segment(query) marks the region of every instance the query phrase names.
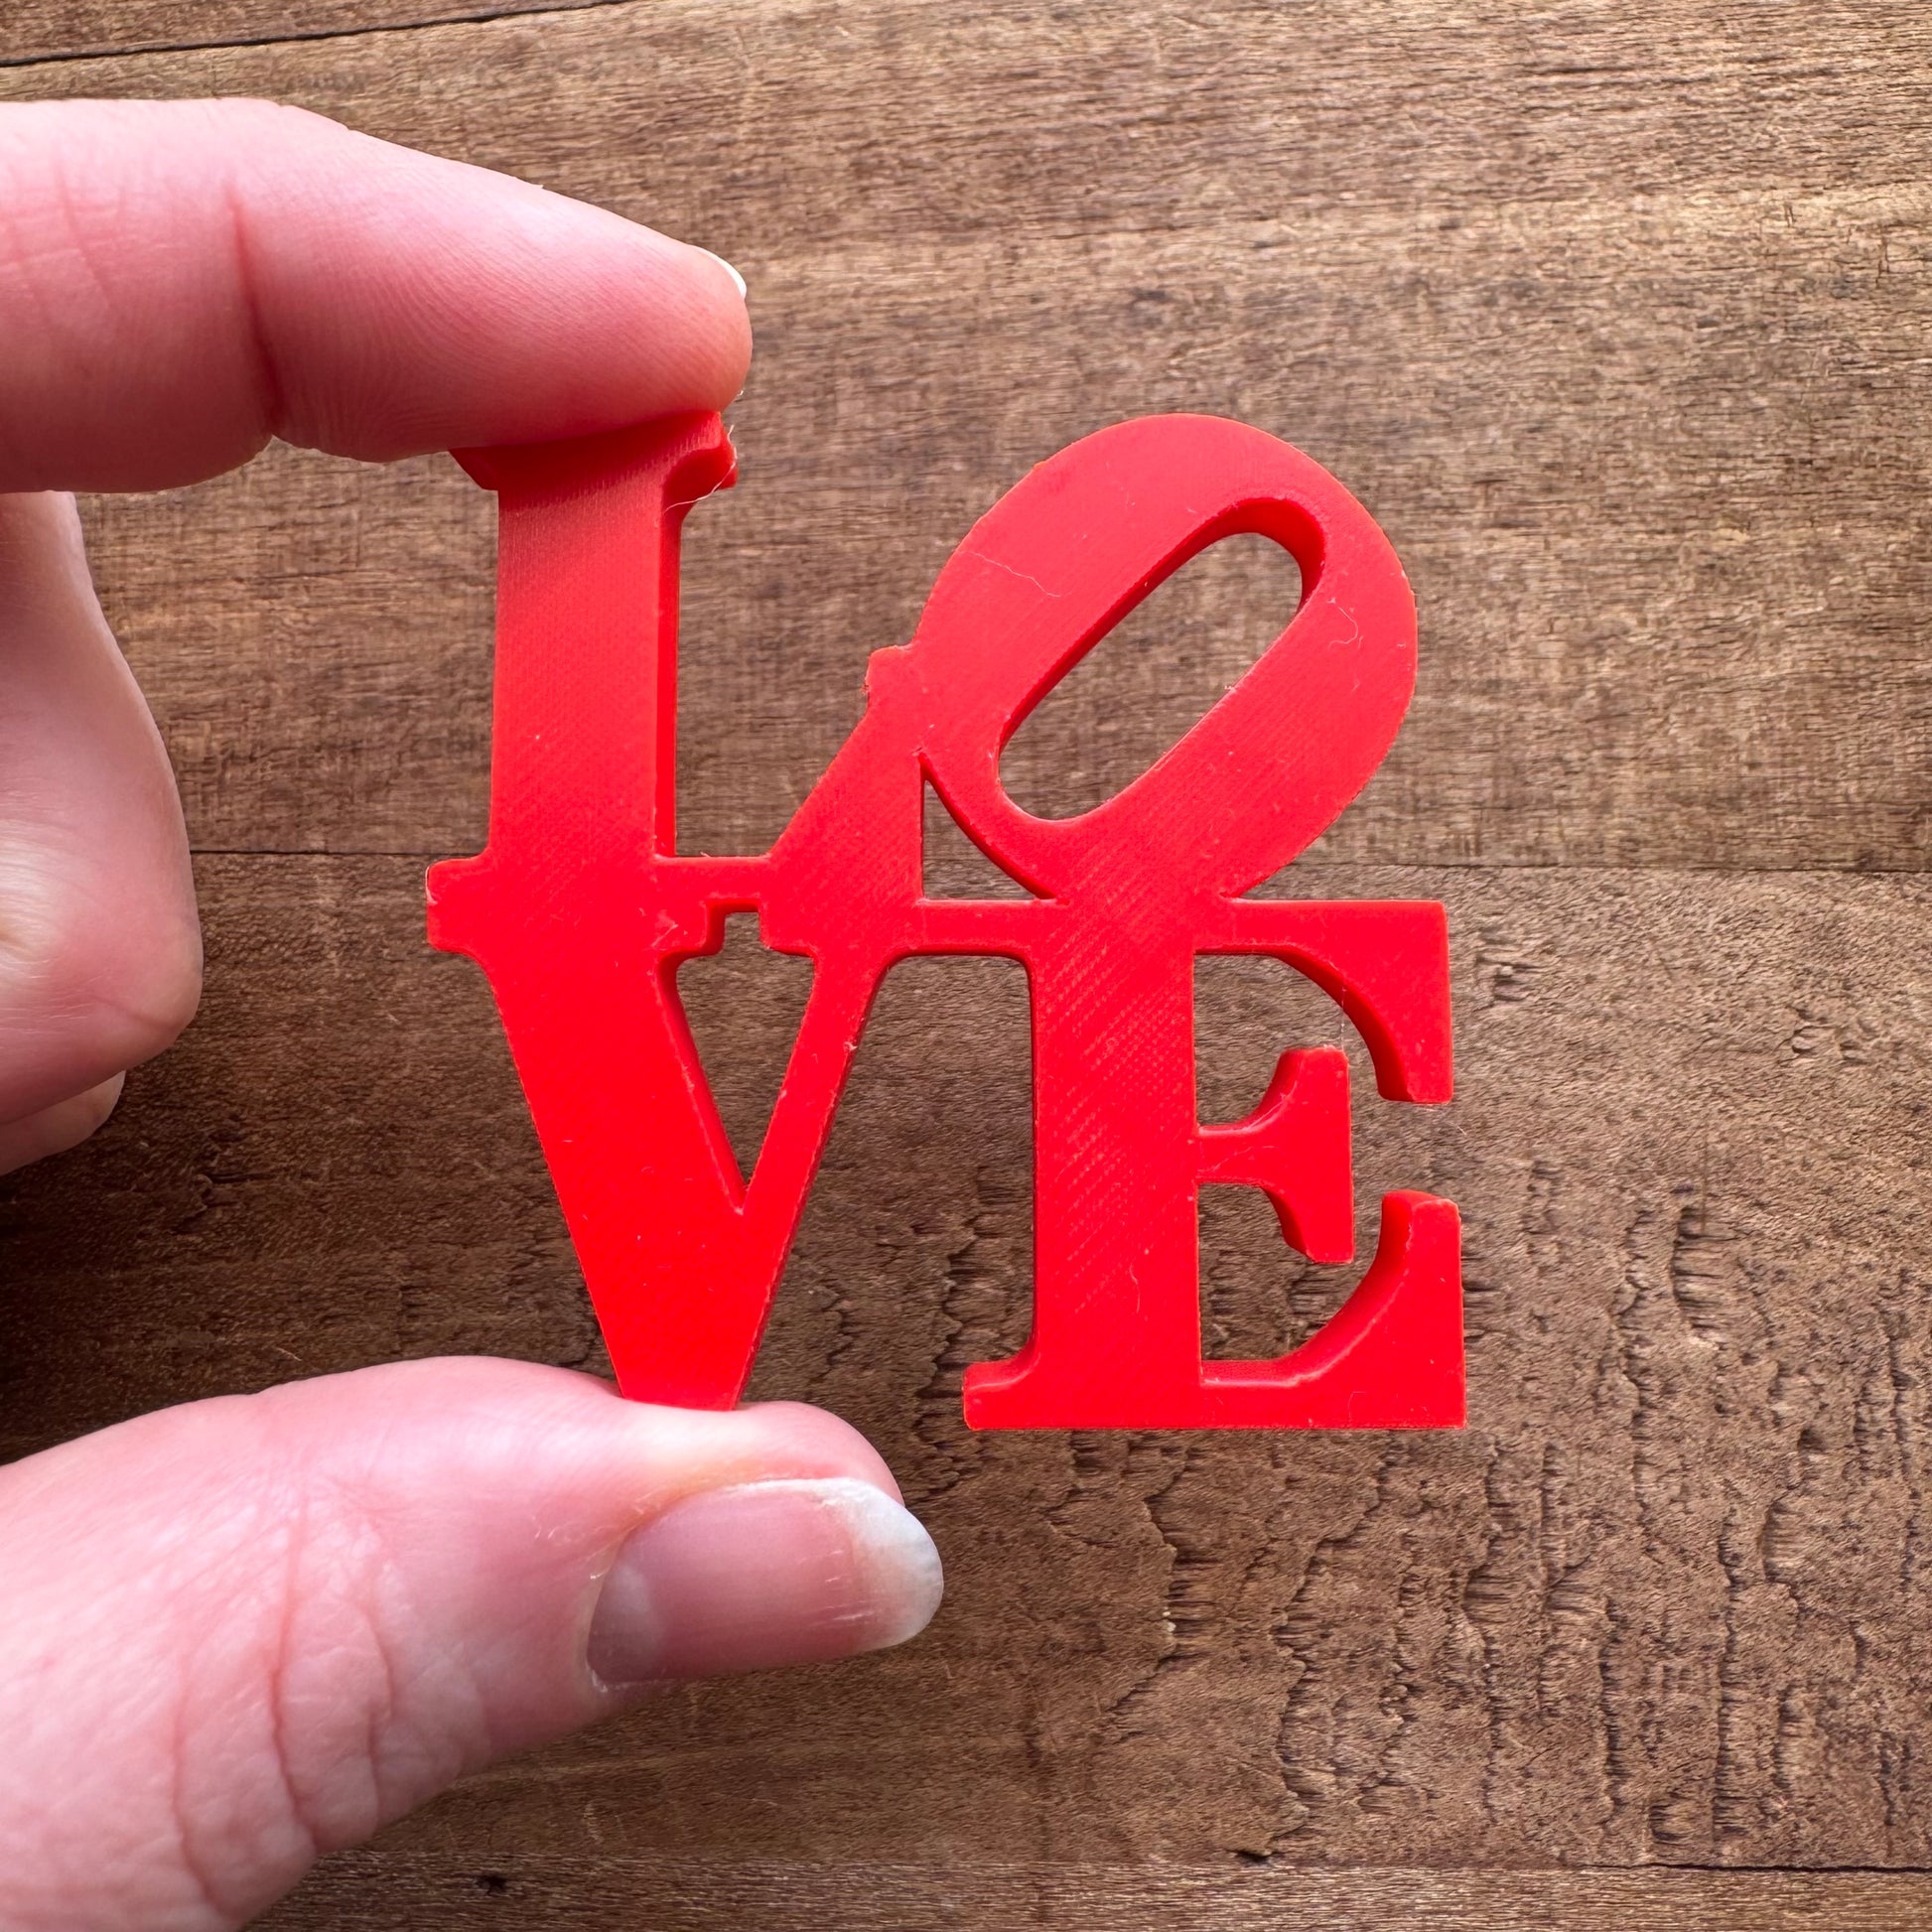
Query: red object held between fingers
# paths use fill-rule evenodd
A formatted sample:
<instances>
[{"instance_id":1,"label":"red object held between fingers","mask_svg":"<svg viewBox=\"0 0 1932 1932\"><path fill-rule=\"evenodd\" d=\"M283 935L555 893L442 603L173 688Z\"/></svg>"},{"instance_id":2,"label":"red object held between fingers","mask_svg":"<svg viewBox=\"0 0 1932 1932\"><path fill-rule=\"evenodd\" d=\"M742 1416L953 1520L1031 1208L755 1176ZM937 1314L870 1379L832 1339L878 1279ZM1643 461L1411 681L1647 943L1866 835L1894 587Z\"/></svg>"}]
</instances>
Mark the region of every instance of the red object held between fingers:
<instances>
[{"instance_id":1,"label":"red object held between fingers","mask_svg":"<svg viewBox=\"0 0 1932 1932\"><path fill-rule=\"evenodd\" d=\"M1035 1103L1035 1304L1033 1335L1017 1356L967 1371L966 1418L988 1428L1435 1427L1459 1425L1464 1411L1458 1220L1449 1202L1415 1192L1386 1195L1374 1263L1341 1311L1305 1345L1274 1361L1201 1360L1196 1197L1204 1183L1265 1188L1291 1242L1318 1261L1353 1250L1346 1060L1331 1048L1288 1055L1258 1111L1231 1126L1198 1122L1193 1051L1193 963L1200 952L1276 955L1333 996L1367 1041L1384 1095L1438 1103L1451 1092L1447 928L1440 905L1244 898L1323 831L1376 768L1398 730L1415 678L1414 603L1393 550L1362 506L1310 458L1250 426L1193 415L1142 418L1090 436L1034 470L977 523L940 573L909 645L874 654L864 718L768 855L680 857L673 825L678 531L686 510L735 475L723 423L703 414L569 443L464 454L465 468L500 497L501 539L490 837L484 854L431 871L431 940L486 970L623 1392L639 1399L715 1409L738 1401L872 1001L889 967L913 953L995 953L1025 961L1032 989ZM1297 559L1304 597L1287 628L1229 693L1135 782L1081 817L1046 822L1015 807L998 780L1001 751L1057 680L1149 592L1210 543L1240 532L1272 537ZM742 1179L677 998L677 965L720 944L726 915L751 909L768 946L812 960L812 991L755 1171ZM1027 900L928 900L922 889L922 787L928 780L985 855L1035 895Z\"/></svg>"}]
</instances>

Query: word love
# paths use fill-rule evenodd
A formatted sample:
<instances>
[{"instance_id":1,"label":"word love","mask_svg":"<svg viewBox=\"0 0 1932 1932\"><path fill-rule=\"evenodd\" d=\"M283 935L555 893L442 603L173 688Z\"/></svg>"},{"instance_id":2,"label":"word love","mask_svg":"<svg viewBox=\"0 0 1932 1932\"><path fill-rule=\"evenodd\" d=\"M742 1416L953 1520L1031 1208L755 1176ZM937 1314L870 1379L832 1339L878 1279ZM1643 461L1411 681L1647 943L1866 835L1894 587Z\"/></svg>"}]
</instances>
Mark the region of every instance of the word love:
<instances>
[{"instance_id":1,"label":"word love","mask_svg":"<svg viewBox=\"0 0 1932 1932\"><path fill-rule=\"evenodd\" d=\"M1403 1427L1459 1425L1463 1412L1458 1217L1450 1203L1415 1192L1385 1195L1375 1260L1341 1311L1310 1341L1278 1360L1202 1360L1196 1196L1206 1183L1264 1188L1292 1245L1320 1262L1353 1252L1347 1061L1334 1048L1287 1052L1260 1108L1237 1124L1199 1123L1193 1057L1194 961L1199 953L1270 954L1301 970L1336 1000L1369 1045L1381 1092L1400 1101L1441 1102L1451 1090L1446 920L1436 904L1249 900L1242 896L1297 856L1355 795L1392 743L1414 683L1415 612L1397 557L1365 510L1315 463L1259 430L1183 415L1132 421L1084 439L1034 471L978 522L939 575L911 642L870 658L864 718L771 851L756 858L679 856L673 831L677 561L684 512L735 476L732 449L718 417L680 417L579 442L463 455L466 469L500 497L500 567L491 813L487 850L430 873L431 940L486 970L623 1393L653 1402L728 1408L741 1393L874 996L892 964L912 954L1000 954L1027 965L1035 1046L1035 1319L1024 1350L966 1373L966 1419L982 1428ZM1047 822L1017 809L998 781L1002 748L1057 680L1150 591L1209 544L1241 532L1273 538L1297 559L1305 593L1289 626L1224 698L1136 781L1084 816ZM675 990L679 962L718 949L729 914L757 910L765 945L812 961L812 989L755 1170L742 1180ZM922 788L929 782L982 852L1035 896L979 902L926 897L922 888Z\"/></svg>"}]
</instances>

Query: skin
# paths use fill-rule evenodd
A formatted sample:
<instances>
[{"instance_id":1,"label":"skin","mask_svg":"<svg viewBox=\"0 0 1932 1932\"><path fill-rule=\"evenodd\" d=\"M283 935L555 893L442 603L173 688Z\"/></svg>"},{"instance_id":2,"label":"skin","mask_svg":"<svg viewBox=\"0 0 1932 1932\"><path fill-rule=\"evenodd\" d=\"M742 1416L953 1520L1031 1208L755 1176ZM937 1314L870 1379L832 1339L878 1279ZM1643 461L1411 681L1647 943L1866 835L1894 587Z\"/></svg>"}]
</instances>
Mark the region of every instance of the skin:
<instances>
[{"instance_id":1,"label":"skin","mask_svg":"<svg viewBox=\"0 0 1932 1932\"><path fill-rule=\"evenodd\" d=\"M261 1909L326 1851L357 1841L469 1770L604 1715L669 1678L841 1655L910 1636L937 1604L938 1563L876 1452L834 1417L786 1404L705 1416L623 1403L596 1379L527 1364L448 1359L386 1366L146 1416L0 1469L0 1916L6 1932L231 1927ZM161 739L94 601L69 490L148 489L199 481L244 462L274 438L362 460L594 432L670 410L723 407L743 385L751 338L740 287L717 259L597 209L263 102L34 104L0 109L0 1173L75 1146L107 1118L127 1070L166 1048L195 1014L202 954L181 810Z\"/></svg>"}]
</instances>

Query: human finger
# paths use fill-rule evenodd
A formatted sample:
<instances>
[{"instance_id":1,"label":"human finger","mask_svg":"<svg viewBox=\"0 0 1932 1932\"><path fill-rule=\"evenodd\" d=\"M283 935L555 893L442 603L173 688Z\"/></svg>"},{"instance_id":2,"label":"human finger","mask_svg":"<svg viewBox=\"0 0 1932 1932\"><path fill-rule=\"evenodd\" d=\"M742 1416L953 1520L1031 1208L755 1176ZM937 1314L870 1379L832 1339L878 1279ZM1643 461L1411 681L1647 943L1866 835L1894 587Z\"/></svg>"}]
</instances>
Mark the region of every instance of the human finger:
<instances>
[{"instance_id":1,"label":"human finger","mask_svg":"<svg viewBox=\"0 0 1932 1932\"><path fill-rule=\"evenodd\" d=\"M183 817L166 750L95 600L71 498L38 493L0 497L0 1172L58 1149L63 1140L106 1115L101 1102L116 1077L169 1044L195 1012L201 985L201 944Z\"/></svg>"},{"instance_id":2,"label":"human finger","mask_svg":"<svg viewBox=\"0 0 1932 1932\"><path fill-rule=\"evenodd\" d=\"M118 1074L84 1092L14 1121L0 1123L0 1174L68 1151L89 1138L110 1117L123 1089L126 1075Z\"/></svg>"},{"instance_id":3,"label":"human finger","mask_svg":"<svg viewBox=\"0 0 1932 1932\"><path fill-rule=\"evenodd\" d=\"M741 284L719 259L609 212L504 176L376 140L297 109L252 99L170 102L39 102L0 106L0 490L154 488L206 478L242 462L272 437L364 459L584 434L678 410L722 407L742 385L751 345Z\"/></svg>"},{"instance_id":4,"label":"human finger","mask_svg":"<svg viewBox=\"0 0 1932 1932\"><path fill-rule=\"evenodd\" d=\"M657 1681L847 1655L905 1639L926 1623L941 1589L938 1557L864 1439L825 1413L785 1404L711 1415L630 1404L591 1377L524 1364L449 1358L383 1367L157 1413L0 1469L0 1567L8 1634L0 1659L0 1919L46 1932L230 1928L261 1909L323 1853L361 1839L467 1771L607 1713Z\"/></svg>"}]
</instances>

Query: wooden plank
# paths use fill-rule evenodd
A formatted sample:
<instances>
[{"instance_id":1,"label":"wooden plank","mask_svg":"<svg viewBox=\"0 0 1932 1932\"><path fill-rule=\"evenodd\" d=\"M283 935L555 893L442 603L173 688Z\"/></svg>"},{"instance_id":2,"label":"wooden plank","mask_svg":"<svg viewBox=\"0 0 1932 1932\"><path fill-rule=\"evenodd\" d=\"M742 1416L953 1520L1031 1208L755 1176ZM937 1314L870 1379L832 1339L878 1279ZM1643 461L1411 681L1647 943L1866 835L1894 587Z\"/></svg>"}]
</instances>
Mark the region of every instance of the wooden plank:
<instances>
[{"instance_id":1,"label":"wooden plank","mask_svg":"<svg viewBox=\"0 0 1932 1932\"><path fill-rule=\"evenodd\" d=\"M393 1841L424 1872L479 1869L526 1851L560 1859L1003 1860L1316 1864L1922 1864L1932 1861L1924 1552L1932 1318L1917 1258L1932 1249L1921 1136L1932 1080L1920 968L1932 887L1901 878L1321 867L1301 884L1341 897L1445 896L1454 937L1461 1092L1443 1112L1379 1104L1356 1073L1362 1193L1419 1183L1456 1198L1467 1217L1471 1429L1421 1436L971 1435L958 1413L962 1365L1013 1347L1028 1322L1029 1134L1024 984L1008 962L915 961L888 981L781 1295L756 1388L828 1403L879 1441L947 1557L949 1600L927 1638L878 1661L698 1689L466 1786ZM478 975L423 948L420 869L407 859L206 859L211 973L208 1013L178 1050L134 1079L125 1109L94 1148L10 1182L0 1223L7 1280L34 1286L0 1303L0 1413L12 1450L171 1399L394 1356L474 1349L590 1363L597 1351L548 1184ZM1201 981L1205 1111L1238 1111L1286 1043L1335 1036L1331 1017L1283 970L1221 965ZM1262 1214L1209 1217L1209 1324L1220 1348L1283 1340L1334 1305L1350 1271L1296 1269ZM691 990L733 1110L767 1086L784 1039L763 976L730 959Z\"/></svg>"},{"instance_id":2,"label":"wooden plank","mask_svg":"<svg viewBox=\"0 0 1932 1932\"><path fill-rule=\"evenodd\" d=\"M538 7L525 0L471 0L471 4L410 4L408 0L194 0L192 7L179 0L12 0L0 29L0 67L214 46L271 43L353 34L608 4L610 0L546 0Z\"/></svg>"},{"instance_id":3,"label":"wooden plank","mask_svg":"<svg viewBox=\"0 0 1932 1932\"><path fill-rule=\"evenodd\" d=\"M960 1371L1025 1333L1029 1212L1025 986L998 962L920 962L888 985L783 1292L757 1386L829 1403L880 1441L947 1555L949 1604L916 1646L845 1668L699 1688L473 1783L305 1887L277 1924L1205 1926L1907 1926L1926 1916L1932 1850L1923 1732L1928 1374L1924 884L1925 857L1927 430L1921 397L1932 240L1924 11L1885 4L1733 17L1681 0L1581 0L1554 13L1372 0L1338 18L1255 4L927 7L908 0L654 0L283 46L55 63L0 72L0 95L264 91L599 200L720 248L752 276L760 367L736 413L747 482L691 525L682 820L691 843L750 849L772 836L855 717L864 652L907 635L929 578L972 517L1031 462L1097 423L1152 408L1217 408L1290 435L1350 481L1396 537L1426 614L1423 688L1392 762L1295 888L1447 897L1455 934L1461 1096L1441 1115L1360 1103L1361 1198L1417 1181L1456 1197L1468 1218L1472 1429L1431 1437L972 1437L957 1414ZM197 492L90 504L103 593L171 735L201 845L212 967L208 1014L90 1150L1 1187L0 1386L0 1451L15 1452L161 1401L401 1355L476 1348L595 1365L599 1348L482 984L421 946L421 858L482 841L488 656L488 505L435 460L377 473L284 453ZM1009 782L1047 803L1124 778L1237 672L1287 598L1283 577L1232 551L1195 565L1015 748ZM1276 1347L1333 1307L1345 1274L1293 1268L1250 1197L1216 1189L1203 1205L1207 1330L1223 1353ZM1270 970L1220 965L1201 977L1204 1104L1238 1112L1284 1043L1335 1036L1318 1003ZM793 998L753 951L691 977L687 992L741 1146L755 1139ZM23 0L0 53L255 35L261 9ZM400 0L273 10L288 33L422 18Z\"/></svg>"},{"instance_id":4,"label":"wooden plank","mask_svg":"<svg viewBox=\"0 0 1932 1932\"><path fill-rule=\"evenodd\" d=\"M991 1932L1919 1932L1932 1912L1932 1879L1923 1873L1734 1872L1705 1870L1542 1871L1257 1869L1073 1865L870 1863L859 1868L703 1861L551 1860L519 1852L482 1870L380 1855L343 1859L260 1924L283 1931L353 1924L361 1932L416 1932L427 1923L456 1932L540 1922L581 1932L738 1932L749 1925L762 1932L898 1932L936 1925Z\"/></svg>"},{"instance_id":5,"label":"wooden plank","mask_svg":"<svg viewBox=\"0 0 1932 1932\"><path fill-rule=\"evenodd\" d=\"M536 19L20 71L0 92L276 92L382 133L519 171L706 241L748 269L760 331L759 371L736 413L747 482L691 525L687 830L722 847L768 840L852 722L864 649L905 637L933 572L975 514L1034 460L1121 414L1192 406L1242 415L1299 441L1350 483L1387 524L1416 582L1426 625L1420 698L1389 766L1325 848L1347 862L1921 868L1929 850L1918 756L1932 712L1927 414L1919 407L1932 255L1932 122L1920 87L1932 23L1913 7L1823 8L1746 24L1679 0L1539 14L1383 0L1319 31L1276 6L929 8L909 0L657 0ZM452 851L478 843L486 753L487 524L468 486L428 464L377 477L286 458L188 495L93 506L102 588L179 749L197 836L209 848ZM1187 695L1273 608L1233 587L1127 676L1137 712L1184 721ZM1095 759L1121 693L1096 682L1047 766Z\"/></svg>"}]
</instances>

